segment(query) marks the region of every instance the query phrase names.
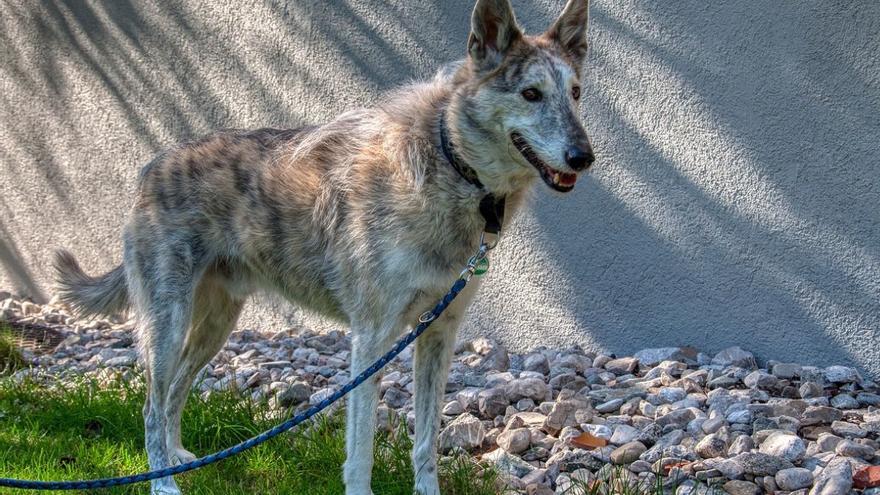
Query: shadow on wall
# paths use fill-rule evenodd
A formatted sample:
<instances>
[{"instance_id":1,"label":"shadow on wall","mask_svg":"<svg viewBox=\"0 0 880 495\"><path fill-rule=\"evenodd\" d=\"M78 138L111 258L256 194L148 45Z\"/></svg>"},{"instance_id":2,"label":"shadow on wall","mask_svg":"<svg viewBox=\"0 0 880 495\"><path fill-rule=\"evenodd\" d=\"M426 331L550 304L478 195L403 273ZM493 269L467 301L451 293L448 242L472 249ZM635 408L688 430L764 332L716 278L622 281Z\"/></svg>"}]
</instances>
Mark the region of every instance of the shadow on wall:
<instances>
[{"instance_id":1,"label":"shadow on wall","mask_svg":"<svg viewBox=\"0 0 880 495\"><path fill-rule=\"evenodd\" d=\"M47 301L46 297L40 288L35 282L31 273L27 266L22 261L21 256L13 240L1 222L0 224L0 262L12 281L12 290L18 293L30 295L31 298L40 303Z\"/></svg>"},{"instance_id":2,"label":"shadow on wall","mask_svg":"<svg viewBox=\"0 0 880 495\"><path fill-rule=\"evenodd\" d=\"M870 344L880 338L880 242L878 150L880 135L877 55L879 48L868 33L877 32L880 6L773 4L753 13L742 1L713 6L696 1L665 3L632 0L593 3L591 30L592 52L585 80L585 118L601 157L595 174L566 199L541 200L534 216L521 223L523 231L538 229L547 234L534 238L513 231L509 243L536 243L567 269L559 285L569 288L555 303L575 318L577 331L566 338L621 352L662 345L691 344L708 351L739 343L766 357L824 363L849 361L880 371L880 350ZM376 102L378 94L410 79L430 76L439 65L463 56L472 1L430 2L252 0L225 6L206 0L160 2L48 0L6 2L0 17L0 192L5 224L0 227L0 261L18 289L37 295L50 279L51 248L67 244L82 253L87 268L106 268L119 258L119 236L131 188L139 166L162 146L221 127L289 126L326 120L344 110ZM514 0L519 19L531 33L546 27L561 9L562 0ZM488 308L487 318L498 329L510 328L543 300L526 307L508 299L509 312ZM34 221L54 226L38 238L26 234ZM529 346L546 340L536 334Z\"/></svg>"},{"instance_id":3,"label":"shadow on wall","mask_svg":"<svg viewBox=\"0 0 880 495\"><path fill-rule=\"evenodd\" d=\"M595 181L576 203L583 216L569 216L571 231L583 233L583 238L548 236L553 254L564 265L582 267L568 303L590 337L617 352L666 345L693 345L708 351L739 344L765 357L815 364L854 363L877 374L880 352L875 344L880 337L880 176L876 168L880 160L880 94L878 57L864 57L880 48L870 35L880 29L880 7L870 16L856 6L835 6L832 16L786 4L762 5L760 12L696 3L626 2L594 5L592 13L593 58L585 85L587 125L594 131L600 156ZM542 226L574 209L571 203L560 208L544 201L536 219ZM601 313L610 305L615 315Z\"/></svg>"},{"instance_id":4,"label":"shadow on wall","mask_svg":"<svg viewBox=\"0 0 880 495\"><path fill-rule=\"evenodd\" d=\"M94 269L95 261L119 259L119 237L136 172L159 148L223 127L292 126L329 119L346 109L374 102L379 93L409 79L431 75L437 59L449 59L449 53L437 53L436 38L443 39L440 28L419 26L423 12L409 5L395 6L379 1L351 3L295 2L256 0L225 8L212 2L184 1L145 4L123 0L103 1L51 0L38 3L26 0L5 2L0 17L0 141L0 206L10 221L0 257L8 277L19 291L36 296L51 278L48 265L53 247L69 245L85 253L83 264ZM34 222L55 224L38 243L24 237ZM442 7L428 6L432 17L443 17ZM106 270L109 261L100 261L97 268Z\"/></svg>"}]
</instances>

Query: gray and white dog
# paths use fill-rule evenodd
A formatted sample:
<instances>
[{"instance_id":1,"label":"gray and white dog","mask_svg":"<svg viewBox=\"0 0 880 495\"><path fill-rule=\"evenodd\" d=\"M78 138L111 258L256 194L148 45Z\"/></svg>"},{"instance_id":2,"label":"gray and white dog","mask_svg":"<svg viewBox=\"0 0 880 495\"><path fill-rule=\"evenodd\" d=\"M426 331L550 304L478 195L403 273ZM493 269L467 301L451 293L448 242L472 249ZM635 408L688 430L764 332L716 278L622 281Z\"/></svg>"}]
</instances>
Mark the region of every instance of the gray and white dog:
<instances>
[{"instance_id":1,"label":"gray and white dog","mask_svg":"<svg viewBox=\"0 0 880 495\"><path fill-rule=\"evenodd\" d=\"M509 217L522 205L529 188L540 178L553 190L567 192L594 160L589 141L578 115L579 77L587 49L588 0L570 0L549 30L537 37L522 34L508 0L478 0L473 12L466 59L445 68L433 80L399 89L377 107L349 112L324 125L291 130L222 131L163 151L141 171L134 207L124 231L124 264L99 277L86 276L69 253L59 251L56 262L63 299L83 314L107 314L134 308L148 386L144 415L149 466L156 469L195 459L181 444L180 418L195 376L224 345L248 296L260 288L275 291L297 305L350 324L353 339L352 376L366 368L426 309L434 306L477 246L486 222L480 206L488 195L504 204ZM439 494L436 441L440 424L439 405L445 386L457 329L478 285L474 282L415 344L415 491L424 495ZM353 391L347 402L346 494L369 495L379 380L378 376ZM180 494L173 478L153 481L152 494Z\"/></svg>"}]
</instances>

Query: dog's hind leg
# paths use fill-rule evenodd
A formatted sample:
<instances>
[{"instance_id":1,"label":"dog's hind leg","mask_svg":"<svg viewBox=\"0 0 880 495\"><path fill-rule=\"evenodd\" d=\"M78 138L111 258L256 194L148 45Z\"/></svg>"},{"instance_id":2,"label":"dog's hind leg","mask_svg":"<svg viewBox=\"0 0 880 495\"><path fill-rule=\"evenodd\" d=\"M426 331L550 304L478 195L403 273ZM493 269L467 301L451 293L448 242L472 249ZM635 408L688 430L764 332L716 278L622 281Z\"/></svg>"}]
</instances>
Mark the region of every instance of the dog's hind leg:
<instances>
[{"instance_id":1,"label":"dog's hind leg","mask_svg":"<svg viewBox=\"0 0 880 495\"><path fill-rule=\"evenodd\" d=\"M137 311L140 344L144 353L148 387L144 413L146 449L151 470L162 469L171 466L166 438L168 394L179 364L181 351L191 319L192 303L196 273L191 247L184 243L174 243L164 238L164 244L140 239L126 243L126 275ZM178 495L182 493L171 476L152 481L151 494L156 495Z\"/></svg>"},{"instance_id":2,"label":"dog's hind leg","mask_svg":"<svg viewBox=\"0 0 880 495\"><path fill-rule=\"evenodd\" d=\"M202 278L196 290L191 327L186 339L177 372L171 387L165 412L167 420L166 433L171 464L187 463L197 457L184 448L181 441L181 420L182 412L194 380L199 372L217 353L223 346L233 329L244 304L243 300L232 296L225 288L223 277L210 270Z\"/></svg>"},{"instance_id":3,"label":"dog's hind leg","mask_svg":"<svg viewBox=\"0 0 880 495\"><path fill-rule=\"evenodd\" d=\"M415 437L412 456L415 475L415 483L414 492L419 495L440 495L438 477L437 454L437 438L440 426L440 405L445 389L457 334L457 329L475 289L469 286L466 290L419 338L415 344L414 368L415 404Z\"/></svg>"}]
</instances>

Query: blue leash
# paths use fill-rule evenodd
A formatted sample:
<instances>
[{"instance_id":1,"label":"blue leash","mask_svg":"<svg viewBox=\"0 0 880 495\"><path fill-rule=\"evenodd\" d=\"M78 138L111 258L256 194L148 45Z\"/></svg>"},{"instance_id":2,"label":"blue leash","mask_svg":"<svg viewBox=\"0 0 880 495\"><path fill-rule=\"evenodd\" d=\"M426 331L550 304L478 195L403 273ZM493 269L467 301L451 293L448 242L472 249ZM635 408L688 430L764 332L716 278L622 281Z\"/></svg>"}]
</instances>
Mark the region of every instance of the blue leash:
<instances>
[{"instance_id":1,"label":"blue leash","mask_svg":"<svg viewBox=\"0 0 880 495\"><path fill-rule=\"evenodd\" d=\"M480 247L447 293L433 309L422 314L419 319L419 325L405 336L396 342L390 351L334 393L316 405L278 425L252 438L229 448L187 463L134 475L93 480L71 481L43 481L0 478L0 487L8 487L33 490L85 490L126 485L158 479L194 470L226 459L265 442L313 417L350 392L380 370L420 336L442 313L465 287L473 274L483 274L488 266L486 255L495 245L487 245L481 237Z\"/></svg>"}]
</instances>

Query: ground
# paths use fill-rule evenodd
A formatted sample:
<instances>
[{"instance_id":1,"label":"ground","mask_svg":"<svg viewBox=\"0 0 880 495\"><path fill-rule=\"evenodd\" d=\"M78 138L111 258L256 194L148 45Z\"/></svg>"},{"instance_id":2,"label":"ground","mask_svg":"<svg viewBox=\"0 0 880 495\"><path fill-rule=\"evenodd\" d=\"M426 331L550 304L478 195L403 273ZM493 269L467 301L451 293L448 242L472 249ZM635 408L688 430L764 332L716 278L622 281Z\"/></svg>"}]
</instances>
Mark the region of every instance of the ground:
<instances>
[{"instance_id":1,"label":"ground","mask_svg":"<svg viewBox=\"0 0 880 495\"><path fill-rule=\"evenodd\" d=\"M530 495L633 494L693 495L714 493L796 495L880 494L880 472L870 465L880 463L880 396L877 384L851 367L758 361L750 352L735 346L710 355L688 347L645 349L632 356L618 357L576 347L512 353L490 340L478 339L458 346L447 386L438 447L445 458L445 494L526 493ZM140 372L130 323L120 320L79 321L57 305L39 305L7 298L0 305L22 355L8 346L6 360L13 369L0 390L0 469L4 475L50 479L126 474L143 469ZM200 377L185 415L184 434L192 449L202 455L233 444L319 401L349 379L350 342L343 331L320 335L303 329L286 329L272 334L250 330L237 331ZM342 427L338 410L314 429L299 432L214 468L180 477L191 493L238 485L245 492L268 490L275 493L341 493ZM405 352L387 368L382 383L375 493L408 493L412 477L407 458L414 416L412 410L411 352Z\"/></svg>"}]
</instances>

